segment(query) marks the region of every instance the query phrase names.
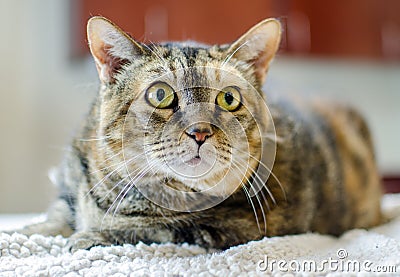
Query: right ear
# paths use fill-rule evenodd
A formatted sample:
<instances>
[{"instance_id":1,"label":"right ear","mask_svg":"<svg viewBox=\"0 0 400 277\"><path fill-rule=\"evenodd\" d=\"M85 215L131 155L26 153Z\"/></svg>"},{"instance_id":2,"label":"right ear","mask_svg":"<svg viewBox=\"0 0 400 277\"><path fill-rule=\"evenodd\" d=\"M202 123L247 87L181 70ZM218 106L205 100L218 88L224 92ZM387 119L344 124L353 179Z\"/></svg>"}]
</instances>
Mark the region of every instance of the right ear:
<instances>
[{"instance_id":1,"label":"right ear","mask_svg":"<svg viewBox=\"0 0 400 277\"><path fill-rule=\"evenodd\" d=\"M89 19L87 26L87 36L91 53L95 61L100 80L104 83L113 83L115 80L114 76L123 65L129 62L136 56L145 54L142 46L131 38L117 26L109 20L103 17L96 16Z\"/></svg>"}]
</instances>

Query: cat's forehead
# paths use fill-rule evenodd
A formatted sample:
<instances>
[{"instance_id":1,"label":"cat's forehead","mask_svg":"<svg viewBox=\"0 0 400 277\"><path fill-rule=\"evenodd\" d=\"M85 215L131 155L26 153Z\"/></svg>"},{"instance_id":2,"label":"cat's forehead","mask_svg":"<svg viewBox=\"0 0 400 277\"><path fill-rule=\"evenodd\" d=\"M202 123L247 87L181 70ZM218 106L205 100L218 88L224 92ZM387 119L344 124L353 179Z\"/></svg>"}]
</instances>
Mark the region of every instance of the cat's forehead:
<instances>
[{"instance_id":1,"label":"cat's forehead","mask_svg":"<svg viewBox=\"0 0 400 277\"><path fill-rule=\"evenodd\" d=\"M227 83L232 84L233 79L238 79L244 72L241 68L230 64L224 64L228 56L227 51L228 45L214 45L210 46L205 44L200 44L196 42L188 41L186 42L169 42L161 44L155 44L149 45L148 49L151 53L152 67L156 67L160 75L174 82L178 82L182 86L186 88L190 87L209 86L217 85L223 83Z\"/></svg>"},{"instance_id":2,"label":"cat's forehead","mask_svg":"<svg viewBox=\"0 0 400 277\"><path fill-rule=\"evenodd\" d=\"M158 44L154 44L149 46L150 51L156 54L165 61L169 62L173 65L176 64L176 67L186 67L201 66L213 61L218 61L223 59L225 54L226 47L219 45L214 45L212 46L192 41L187 41L185 42L169 42Z\"/></svg>"}]
</instances>

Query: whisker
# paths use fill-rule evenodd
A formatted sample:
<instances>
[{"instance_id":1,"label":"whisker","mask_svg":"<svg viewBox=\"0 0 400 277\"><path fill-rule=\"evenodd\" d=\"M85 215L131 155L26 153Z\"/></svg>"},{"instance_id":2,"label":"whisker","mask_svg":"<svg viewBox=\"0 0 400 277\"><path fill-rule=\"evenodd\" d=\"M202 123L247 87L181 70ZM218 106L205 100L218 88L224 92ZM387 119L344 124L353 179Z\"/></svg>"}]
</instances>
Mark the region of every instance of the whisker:
<instances>
[{"instance_id":1,"label":"whisker","mask_svg":"<svg viewBox=\"0 0 400 277\"><path fill-rule=\"evenodd\" d=\"M248 169L253 173L250 175L254 176L253 180L261 189L264 188L267 192L274 204L277 205L277 203L272 193L266 185L266 182L263 180L261 178L255 170L249 166L248 165ZM251 188L255 193L253 194L255 195L258 193L254 187L252 182L248 181L249 185ZM236 159L238 159L244 162L248 163L248 161L240 157L236 157ZM270 210L269 204L267 202L268 209Z\"/></svg>"},{"instance_id":2,"label":"whisker","mask_svg":"<svg viewBox=\"0 0 400 277\"><path fill-rule=\"evenodd\" d=\"M90 193L95 192L93 191L97 189L98 185L99 186L107 179L112 175L119 170L124 167L124 163L126 162L121 162L117 168L116 166L116 168L106 175L99 181L86 193L84 197L87 197Z\"/></svg>"},{"instance_id":3,"label":"whisker","mask_svg":"<svg viewBox=\"0 0 400 277\"><path fill-rule=\"evenodd\" d=\"M243 151L239 149L232 147L233 148L238 151L244 153L248 155L253 159L258 162L258 164L262 166L266 169L268 170L268 171L274 178L277 182L280 187L282 192L284 195L285 200L287 200L286 193L282 184L277 177L267 165L266 165L261 161L249 153L245 151Z\"/></svg>"},{"instance_id":4,"label":"whisker","mask_svg":"<svg viewBox=\"0 0 400 277\"><path fill-rule=\"evenodd\" d=\"M271 199L276 206L277 204L272 193L268 188L254 169L249 166L248 168L251 170L253 177L253 182L256 182L256 184L259 184L259 187L264 188L268 193ZM255 195L252 195L257 197L258 204L259 203L263 213L264 213L264 209L260 199L258 195L258 193L260 193L266 206L267 210L271 210L270 206L266 197L263 191L261 190L258 192L253 194ZM251 189L255 190L252 186L253 184L245 175L248 184L249 184ZM264 227L265 233L266 231L266 223ZM242 160L248 164L248 161ZM238 163L236 162L236 164L240 164ZM235 164L235 161L231 161L234 162ZM225 161L220 161L223 162Z\"/></svg>"},{"instance_id":5,"label":"whisker","mask_svg":"<svg viewBox=\"0 0 400 277\"><path fill-rule=\"evenodd\" d=\"M90 175L94 174L98 172L103 171L106 169L113 167L119 164L124 161L122 161L117 163L104 167L103 168L92 171L89 172ZM122 150L113 155L109 157L108 157L99 164L98 163L98 167L100 165L106 164L105 163L111 159L112 159L119 155L122 155Z\"/></svg>"},{"instance_id":6,"label":"whisker","mask_svg":"<svg viewBox=\"0 0 400 277\"><path fill-rule=\"evenodd\" d=\"M136 185L139 180L143 178L143 176L153 169L155 164L153 164L153 165L142 172L136 179L129 182L124 188L113 203L110 208L115 205L116 201L117 201L119 202L118 203L114 210L110 224L110 230L113 225L114 219L119 208L122 202L125 198L127 194L132 188L132 187ZM124 192L122 196L120 196L122 192ZM156 173L154 173L150 176L152 176ZM118 198L121 199L118 201Z\"/></svg>"},{"instance_id":7,"label":"whisker","mask_svg":"<svg viewBox=\"0 0 400 277\"><path fill-rule=\"evenodd\" d=\"M272 193L265 184L264 185L261 179L255 171L251 168L250 169L258 179L259 181L257 182L261 182L261 186L260 187L264 188L267 192L271 199L274 204L277 205L277 203ZM256 197L258 193L261 193L264 201L266 205L268 210L271 210L270 206L265 195L261 188L261 190L254 194ZM249 180L249 184L252 189L255 190L252 186L252 184Z\"/></svg>"},{"instance_id":8,"label":"whisker","mask_svg":"<svg viewBox=\"0 0 400 277\"><path fill-rule=\"evenodd\" d=\"M242 185L242 187L248 200L248 201L250 204L253 210L253 212L255 216L255 218L259 232L261 233L261 228L260 226L258 217L256 209L254 204L250 196L248 191L245 186Z\"/></svg>"},{"instance_id":9,"label":"whisker","mask_svg":"<svg viewBox=\"0 0 400 277\"><path fill-rule=\"evenodd\" d=\"M266 216L265 213L263 206L257 194L255 194L257 201L260 207L263 219L264 225L264 234L266 234L267 230ZM261 234L261 229L259 225L257 213L255 209L254 205L251 199L249 192L244 184L242 184L242 187L245 192L246 196L251 202L253 209L256 218L259 231ZM246 179L249 184L250 182L250 181L245 174L247 172L241 172L239 166L234 162L231 164L236 167L239 171L239 172L243 174L244 178ZM248 167L249 169L249 166Z\"/></svg>"},{"instance_id":10,"label":"whisker","mask_svg":"<svg viewBox=\"0 0 400 277\"><path fill-rule=\"evenodd\" d=\"M104 181L127 165L127 164L131 163L134 159L138 157L140 155L138 155L131 158L127 161L124 160L120 162L116 168L106 175L98 182L86 193L84 197L86 197L91 193L95 191L98 187L99 186L104 183Z\"/></svg>"},{"instance_id":11,"label":"whisker","mask_svg":"<svg viewBox=\"0 0 400 277\"><path fill-rule=\"evenodd\" d=\"M127 175L114 185L107 193L100 201L101 201L105 200L108 195L123 182L131 176ZM132 174L137 172L138 171L142 169L139 168L135 170L132 173Z\"/></svg>"},{"instance_id":12,"label":"whisker","mask_svg":"<svg viewBox=\"0 0 400 277\"><path fill-rule=\"evenodd\" d=\"M95 141L107 140L105 139L111 138L111 135L106 136L108 135L101 137L87 138L83 138L77 140L84 142Z\"/></svg>"},{"instance_id":13,"label":"whisker","mask_svg":"<svg viewBox=\"0 0 400 277\"><path fill-rule=\"evenodd\" d=\"M119 202L114 210L112 219L110 225L110 229L113 224L113 220L116 213L120 205L128 192L136 183L138 175L142 176L152 169L155 164L156 164L155 159L154 159L148 163L145 167L140 169L138 173L123 187L120 192L114 200L113 202L107 210L103 217L100 229L102 229L102 227L104 220L108 214L114 207L118 200L120 198ZM129 174L128 177L130 177Z\"/></svg>"},{"instance_id":14,"label":"whisker","mask_svg":"<svg viewBox=\"0 0 400 277\"><path fill-rule=\"evenodd\" d=\"M131 188L136 184L136 182L141 180L144 176L146 174L151 170L152 170L157 163L158 162L154 159L152 164L149 163L144 169L144 171L142 168L141 172L137 173L133 179L132 177L132 183L122 196L114 212L114 216L116 212L117 212L118 208L122 201L123 200L130 189ZM151 174L154 175L154 174L155 173ZM118 195L117 198L118 200Z\"/></svg>"},{"instance_id":15,"label":"whisker","mask_svg":"<svg viewBox=\"0 0 400 277\"><path fill-rule=\"evenodd\" d=\"M98 169L89 173L90 174L94 174L98 172L103 171L106 169L111 168L125 162L124 158L122 161L116 163L109 166ZM101 164L103 164L108 160L119 155L122 155L124 157L122 149L121 151L111 157L109 157L102 162ZM137 157L144 156L146 154L148 154L148 152L143 152L145 153L140 153L137 155L132 158L139 158Z\"/></svg>"}]
</instances>

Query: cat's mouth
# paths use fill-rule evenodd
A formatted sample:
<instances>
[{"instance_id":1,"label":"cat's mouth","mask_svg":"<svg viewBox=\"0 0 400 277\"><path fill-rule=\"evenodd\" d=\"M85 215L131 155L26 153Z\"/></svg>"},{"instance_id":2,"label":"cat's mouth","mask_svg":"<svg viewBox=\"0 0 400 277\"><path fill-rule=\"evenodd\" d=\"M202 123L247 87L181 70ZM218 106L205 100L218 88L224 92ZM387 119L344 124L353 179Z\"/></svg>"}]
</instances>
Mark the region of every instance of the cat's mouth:
<instances>
[{"instance_id":1,"label":"cat's mouth","mask_svg":"<svg viewBox=\"0 0 400 277\"><path fill-rule=\"evenodd\" d=\"M204 162L202 158L198 155L184 162L186 164L193 167L196 166L197 166L201 163Z\"/></svg>"},{"instance_id":2,"label":"cat's mouth","mask_svg":"<svg viewBox=\"0 0 400 277\"><path fill-rule=\"evenodd\" d=\"M175 165L172 165L171 169L180 176L186 179L194 179L205 178L212 170L215 165L215 159L210 160L210 158L206 155L198 154L200 153L194 154L194 153L185 157L181 157L180 162Z\"/></svg>"}]
</instances>

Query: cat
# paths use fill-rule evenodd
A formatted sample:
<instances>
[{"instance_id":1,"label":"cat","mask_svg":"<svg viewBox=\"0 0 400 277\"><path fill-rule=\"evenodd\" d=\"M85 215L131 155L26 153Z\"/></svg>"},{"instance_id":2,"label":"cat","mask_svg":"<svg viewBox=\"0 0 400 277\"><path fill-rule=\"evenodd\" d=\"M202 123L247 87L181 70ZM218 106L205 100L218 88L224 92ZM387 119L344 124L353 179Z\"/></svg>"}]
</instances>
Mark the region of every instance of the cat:
<instances>
[{"instance_id":1,"label":"cat","mask_svg":"<svg viewBox=\"0 0 400 277\"><path fill-rule=\"evenodd\" d=\"M194 42L145 43L137 42L105 17L91 17L87 27L89 47L95 62L100 81L100 90L79 132L73 140L65 158L54 174L54 181L59 188L59 196L49 209L46 221L28 226L16 231L26 234L61 235L68 237L70 250L89 249L93 246L143 242L148 243L191 243L207 248L224 249L268 236L295 234L311 231L338 236L350 228L368 228L381 222L380 200L382 193L370 135L364 119L351 107L330 102L312 101L300 103L289 98L266 99L262 88L267 72L280 44L281 26L277 19L264 19L231 44L209 46Z\"/></svg>"}]
</instances>

